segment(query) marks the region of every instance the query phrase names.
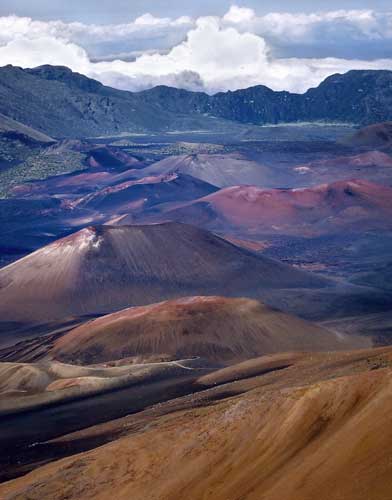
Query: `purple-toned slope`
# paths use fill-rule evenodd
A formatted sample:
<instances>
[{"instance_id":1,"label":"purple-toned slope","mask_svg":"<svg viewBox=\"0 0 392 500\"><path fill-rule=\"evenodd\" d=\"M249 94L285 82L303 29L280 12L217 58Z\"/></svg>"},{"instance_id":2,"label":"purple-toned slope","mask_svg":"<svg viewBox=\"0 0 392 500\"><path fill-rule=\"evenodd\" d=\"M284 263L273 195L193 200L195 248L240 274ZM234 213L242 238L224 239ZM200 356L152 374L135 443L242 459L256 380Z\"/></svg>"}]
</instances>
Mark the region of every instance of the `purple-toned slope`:
<instances>
[{"instance_id":1,"label":"purple-toned slope","mask_svg":"<svg viewBox=\"0 0 392 500\"><path fill-rule=\"evenodd\" d=\"M0 270L0 316L3 321L34 322L63 319L69 316L110 312L131 305L142 305L173 297L193 295L264 296L266 291L287 288L302 288L323 287L329 283L321 278L239 248L206 231L182 224L170 223L150 226L90 227L55 242Z\"/></svg>"},{"instance_id":2,"label":"purple-toned slope","mask_svg":"<svg viewBox=\"0 0 392 500\"><path fill-rule=\"evenodd\" d=\"M238 184L254 184L260 186L265 186L276 185L276 175L271 168L253 161L238 153L233 153L229 154L200 154L184 155L169 157L143 169L143 175L162 175L174 172L193 176L218 187L223 187Z\"/></svg>"}]
</instances>

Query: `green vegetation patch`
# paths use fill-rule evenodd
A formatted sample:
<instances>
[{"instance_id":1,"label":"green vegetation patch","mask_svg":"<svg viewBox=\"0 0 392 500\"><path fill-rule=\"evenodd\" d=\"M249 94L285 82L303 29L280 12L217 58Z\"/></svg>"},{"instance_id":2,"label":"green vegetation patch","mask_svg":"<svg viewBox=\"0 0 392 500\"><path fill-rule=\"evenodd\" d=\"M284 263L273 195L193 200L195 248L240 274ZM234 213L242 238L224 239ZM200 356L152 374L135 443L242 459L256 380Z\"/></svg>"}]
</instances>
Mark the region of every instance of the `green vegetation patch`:
<instances>
[{"instance_id":1,"label":"green vegetation patch","mask_svg":"<svg viewBox=\"0 0 392 500\"><path fill-rule=\"evenodd\" d=\"M7 149L4 145L4 141L0 141L0 158L8 162L13 161L17 158L21 161L17 165L0 170L0 198L6 198L10 196L11 189L15 186L33 180L41 180L49 177L74 172L72 171L84 169L83 161L85 157L83 153L72 151L65 151L60 154L55 152L52 153L43 149L35 149L27 148L25 150L15 142L14 147L19 151L11 150L8 155Z\"/></svg>"}]
</instances>

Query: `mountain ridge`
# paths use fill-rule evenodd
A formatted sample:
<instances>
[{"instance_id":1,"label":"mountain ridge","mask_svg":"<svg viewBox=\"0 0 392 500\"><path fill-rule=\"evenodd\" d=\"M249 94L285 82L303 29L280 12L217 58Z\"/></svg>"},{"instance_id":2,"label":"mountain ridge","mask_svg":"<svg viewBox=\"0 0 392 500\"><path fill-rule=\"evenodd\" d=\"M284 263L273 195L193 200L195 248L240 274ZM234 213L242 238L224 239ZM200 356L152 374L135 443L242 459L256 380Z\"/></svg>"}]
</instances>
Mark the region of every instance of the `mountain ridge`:
<instances>
[{"instance_id":1,"label":"mountain ridge","mask_svg":"<svg viewBox=\"0 0 392 500\"><path fill-rule=\"evenodd\" d=\"M256 125L311 121L341 122L365 125L392 119L390 88L392 84L392 71L382 70L356 70L330 76L317 87L309 89L305 94L294 94L284 91L274 91L262 85L234 91L222 92L213 95L162 86L135 93L111 88L65 67L46 65L30 69L24 69L9 65L0 68L0 112L8 117L47 135L57 137L89 137L151 131L162 132L182 129L193 130L214 130Z\"/></svg>"}]
</instances>

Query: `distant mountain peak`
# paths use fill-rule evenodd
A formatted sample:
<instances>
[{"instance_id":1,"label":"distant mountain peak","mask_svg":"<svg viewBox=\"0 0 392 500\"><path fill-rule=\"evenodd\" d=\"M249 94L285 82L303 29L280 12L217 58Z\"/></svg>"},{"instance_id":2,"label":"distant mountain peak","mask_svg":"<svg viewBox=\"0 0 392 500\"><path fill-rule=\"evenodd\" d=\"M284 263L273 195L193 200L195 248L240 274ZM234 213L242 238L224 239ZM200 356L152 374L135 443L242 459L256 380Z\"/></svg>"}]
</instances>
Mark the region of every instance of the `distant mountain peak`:
<instances>
[{"instance_id":1,"label":"distant mountain peak","mask_svg":"<svg viewBox=\"0 0 392 500\"><path fill-rule=\"evenodd\" d=\"M65 66L59 66L43 65L32 69L26 69L25 71L30 74L46 80L60 81L72 87L75 87L87 92L98 92L103 88L103 84L82 74L73 71L69 68Z\"/></svg>"}]
</instances>

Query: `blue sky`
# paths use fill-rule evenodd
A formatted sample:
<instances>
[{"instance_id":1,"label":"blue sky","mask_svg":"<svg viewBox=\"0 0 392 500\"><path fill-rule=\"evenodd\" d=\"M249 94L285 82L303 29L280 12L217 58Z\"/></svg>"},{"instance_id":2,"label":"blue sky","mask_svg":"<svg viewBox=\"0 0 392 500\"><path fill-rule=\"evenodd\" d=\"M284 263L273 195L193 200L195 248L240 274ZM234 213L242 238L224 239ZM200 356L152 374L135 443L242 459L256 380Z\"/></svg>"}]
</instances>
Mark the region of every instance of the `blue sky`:
<instances>
[{"instance_id":1,"label":"blue sky","mask_svg":"<svg viewBox=\"0 0 392 500\"><path fill-rule=\"evenodd\" d=\"M213 93L219 91L263 84L277 90L300 92L317 85L330 74L346 72L351 69L392 69L392 7L390 0L375 0L371 2L362 0L297 1L215 0L182 1L144 0L70 0L66 1L20 0L0 0L0 65L11 64L23 67L32 67L44 64L62 65L118 88L138 90L161 84Z\"/></svg>"},{"instance_id":2,"label":"blue sky","mask_svg":"<svg viewBox=\"0 0 392 500\"><path fill-rule=\"evenodd\" d=\"M324 0L250 0L246 1L240 0L234 2L227 0L99 0L1 0L0 7L0 15L16 14L20 16L29 16L45 20L61 19L67 21L80 21L92 23L116 23L139 16L147 12L151 13L156 16L173 16L187 15L191 16L212 15L223 15L233 3L255 9L258 13L263 14L274 11L297 12L308 12L341 9L363 9L388 10L391 5L391 0L328 0L328 3Z\"/></svg>"}]
</instances>

